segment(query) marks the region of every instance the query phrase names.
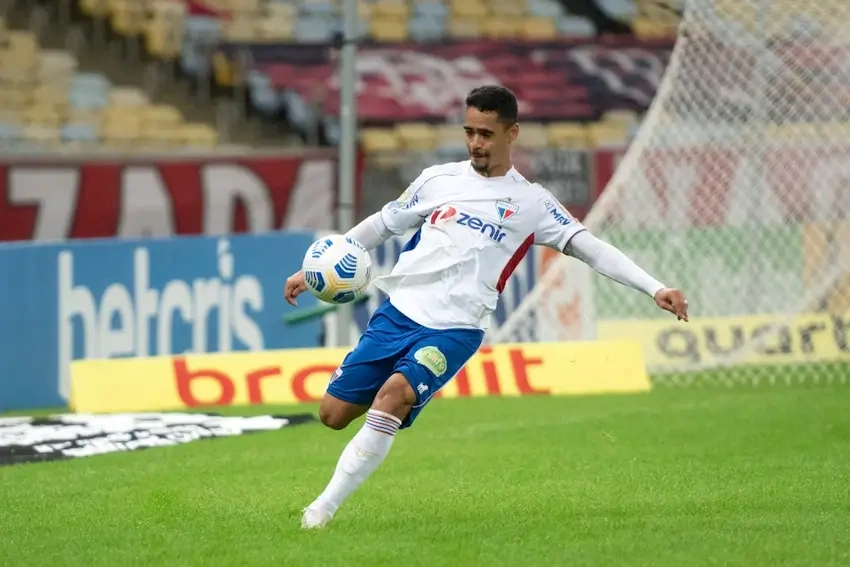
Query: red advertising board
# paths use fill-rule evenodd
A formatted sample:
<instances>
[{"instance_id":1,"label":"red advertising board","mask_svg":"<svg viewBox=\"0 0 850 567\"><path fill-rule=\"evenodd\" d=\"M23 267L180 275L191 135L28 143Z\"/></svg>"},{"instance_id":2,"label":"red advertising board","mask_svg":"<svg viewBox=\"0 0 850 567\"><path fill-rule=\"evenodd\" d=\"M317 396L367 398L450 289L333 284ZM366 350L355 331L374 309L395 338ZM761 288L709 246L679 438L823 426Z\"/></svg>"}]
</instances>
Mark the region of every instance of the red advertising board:
<instances>
[{"instance_id":1,"label":"red advertising board","mask_svg":"<svg viewBox=\"0 0 850 567\"><path fill-rule=\"evenodd\" d=\"M219 234L291 229L329 230L334 227L337 193L337 159L334 151L314 151L309 153L243 157L132 158L124 159L96 158L0 161L0 241L73 239L77 238L165 236L175 234Z\"/></svg>"}]
</instances>

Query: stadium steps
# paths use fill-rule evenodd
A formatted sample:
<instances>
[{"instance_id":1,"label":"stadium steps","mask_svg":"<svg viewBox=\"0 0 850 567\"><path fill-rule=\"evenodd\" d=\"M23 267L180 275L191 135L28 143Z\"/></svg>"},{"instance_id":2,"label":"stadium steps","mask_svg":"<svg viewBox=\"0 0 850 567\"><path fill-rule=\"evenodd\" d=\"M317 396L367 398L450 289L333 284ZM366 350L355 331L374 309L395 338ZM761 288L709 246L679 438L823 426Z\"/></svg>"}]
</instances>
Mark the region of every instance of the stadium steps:
<instances>
[{"instance_id":1,"label":"stadium steps","mask_svg":"<svg viewBox=\"0 0 850 567\"><path fill-rule=\"evenodd\" d=\"M103 49L95 44L85 23L72 24L68 29L61 25L55 17L46 17L47 12L24 5L15 5L7 12L6 19L10 29L36 31L42 48L53 49L70 49L77 56L80 71L101 73L110 79L114 84L139 88L147 92L155 102L175 106L180 110L187 121L207 123L216 128L218 111L215 99L207 102L191 93L186 82L177 77L156 80L155 86L151 88L150 74L145 63L128 61L119 51L117 44ZM229 143L256 146L278 146L282 144L291 145L290 137L284 136L258 135L256 127L246 121L231 121L229 132Z\"/></svg>"}]
</instances>

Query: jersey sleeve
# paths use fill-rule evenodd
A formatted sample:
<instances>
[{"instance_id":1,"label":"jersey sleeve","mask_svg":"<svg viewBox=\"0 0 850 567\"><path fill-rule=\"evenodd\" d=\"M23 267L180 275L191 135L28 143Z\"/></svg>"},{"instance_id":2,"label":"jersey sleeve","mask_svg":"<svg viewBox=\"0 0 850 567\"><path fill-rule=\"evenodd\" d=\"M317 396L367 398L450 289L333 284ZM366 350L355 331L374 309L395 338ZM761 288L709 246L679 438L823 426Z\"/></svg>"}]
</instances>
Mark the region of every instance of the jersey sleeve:
<instances>
[{"instance_id":1,"label":"jersey sleeve","mask_svg":"<svg viewBox=\"0 0 850 567\"><path fill-rule=\"evenodd\" d=\"M421 226L424 221L441 203L436 199L434 186L427 183L439 174L431 168L423 171L397 199L386 204L381 210L382 219L387 228L396 235L403 235L407 230Z\"/></svg>"},{"instance_id":2,"label":"jersey sleeve","mask_svg":"<svg viewBox=\"0 0 850 567\"><path fill-rule=\"evenodd\" d=\"M569 213L550 192L537 185L541 191L540 204L541 217L535 232L535 244L545 246L563 252L572 237L586 229L578 220Z\"/></svg>"}]
</instances>

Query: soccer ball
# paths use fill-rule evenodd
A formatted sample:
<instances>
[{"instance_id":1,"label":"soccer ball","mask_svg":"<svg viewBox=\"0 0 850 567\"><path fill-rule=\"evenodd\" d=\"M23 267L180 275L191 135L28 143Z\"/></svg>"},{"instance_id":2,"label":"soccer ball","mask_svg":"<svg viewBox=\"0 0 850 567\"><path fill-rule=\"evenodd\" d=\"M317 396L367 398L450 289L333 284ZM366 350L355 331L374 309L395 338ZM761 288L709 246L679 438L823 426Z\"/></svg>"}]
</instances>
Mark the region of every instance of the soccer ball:
<instances>
[{"instance_id":1,"label":"soccer ball","mask_svg":"<svg viewBox=\"0 0 850 567\"><path fill-rule=\"evenodd\" d=\"M309 247L302 264L302 270L309 290L320 300L328 303L341 304L350 302L362 296L372 279L372 262L368 251L358 242L343 235L331 235L318 240Z\"/></svg>"}]
</instances>

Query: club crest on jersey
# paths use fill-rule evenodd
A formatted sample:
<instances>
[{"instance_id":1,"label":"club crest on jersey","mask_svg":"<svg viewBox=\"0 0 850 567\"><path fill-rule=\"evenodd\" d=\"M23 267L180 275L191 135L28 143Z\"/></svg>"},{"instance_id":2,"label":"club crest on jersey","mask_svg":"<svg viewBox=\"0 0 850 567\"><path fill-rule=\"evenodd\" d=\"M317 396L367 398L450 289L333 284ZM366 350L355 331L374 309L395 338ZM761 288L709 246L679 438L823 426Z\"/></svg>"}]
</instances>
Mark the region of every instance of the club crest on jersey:
<instances>
[{"instance_id":1,"label":"club crest on jersey","mask_svg":"<svg viewBox=\"0 0 850 567\"><path fill-rule=\"evenodd\" d=\"M496 207L497 213L501 222L505 221L517 213L519 209L517 205L499 199L496 203Z\"/></svg>"}]
</instances>

